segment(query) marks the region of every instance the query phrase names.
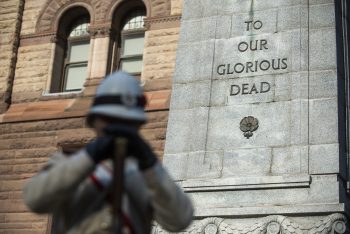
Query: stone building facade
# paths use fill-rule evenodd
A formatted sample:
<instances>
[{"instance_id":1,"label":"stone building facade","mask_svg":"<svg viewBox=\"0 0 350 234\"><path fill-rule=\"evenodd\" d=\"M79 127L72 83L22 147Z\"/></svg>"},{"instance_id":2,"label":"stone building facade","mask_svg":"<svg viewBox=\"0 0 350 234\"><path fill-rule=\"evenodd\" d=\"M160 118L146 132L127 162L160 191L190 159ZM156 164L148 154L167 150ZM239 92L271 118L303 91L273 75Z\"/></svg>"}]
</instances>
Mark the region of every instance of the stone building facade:
<instances>
[{"instance_id":1,"label":"stone building facade","mask_svg":"<svg viewBox=\"0 0 350 234\"><path fill-rule=\"evenodd\" d=\"M163 162L170 170L175 178L192 198L196 208L196 221L186 232L193 233L277 234L292 233L350 233L346 223L349 210L349 67L349 12L348 1L334 0L219 0L214 2L209 0L190 0L184 2L173 84Z\"/></svg>"},{"instance_id":2,"label":"stone building facade","mask_svg":"<svg viewBox=\"0 0 350 234\"><path fill-rule=\"evenodd\" d=\"M31 214L23 203L21 196L23 183L40 169L51 153L60 148L67 151L74 150L92 139L94 134L86 127L84 117L91 103L96 87L106 74L128 62L142 62L142 72L136 72L142 83L148 99L147 110L149 121L142 131L174 178L192 198L196 208L195 221L184 233L273 233L348 233L347 219L349 212L349 103L349 43L350 27L348 23L349 8L345 0L116 0L1 0L0 8L0 233L50 233L51 225L50 217ZM125 46L138 40L140 31L124 32L123 21L133 9L141 9L144 25L141 30L144 34L143 53L135 56L125 56ZM79 90L68 86L70 67L86 69L87 76ZM68 55L87 38L89 51L87 59L75 64ZM80 19L89 24L83 37L71 38L74 23ZM161 227L155 226L153 233L164 233Z\"/></svg>"},{"instance_id":3,"label":"stone building facade","mask_svg":"<svg viewBox=\"0 0 350 234\"><path fill-rule=\"evenodd\" d=\"M84 117L89 107L97 85L105 75L111 72L110 58L113 34L118 33L112 26L113 20L118 21L119 13L115 13L125 5L142 7L145 11L144 47L142 72L140 76L148 99L147 112L149 120L147 124L142 130L142 134L149 141L161 159L163 152L168 114L172 75L174 68L182 5L182 0L102 0L5 0L0 2L0 164L0 233L50 233L50 219L46 216L38 216L29 212L22 201L21 192L24 182L41 168L51 153L60 148L67 150L78 147L92 139L93 133L86 127ZM63 19L65 12L80 12L74 9L84 9L88 14L90 20L89 30L90 48L87 69L87 77L82 90L74 92L52 92L50 85L57 74L55 66L58 54L57 49L60 44L60 28L68 27L73 18Z\"/></svg>"}]
</instances>

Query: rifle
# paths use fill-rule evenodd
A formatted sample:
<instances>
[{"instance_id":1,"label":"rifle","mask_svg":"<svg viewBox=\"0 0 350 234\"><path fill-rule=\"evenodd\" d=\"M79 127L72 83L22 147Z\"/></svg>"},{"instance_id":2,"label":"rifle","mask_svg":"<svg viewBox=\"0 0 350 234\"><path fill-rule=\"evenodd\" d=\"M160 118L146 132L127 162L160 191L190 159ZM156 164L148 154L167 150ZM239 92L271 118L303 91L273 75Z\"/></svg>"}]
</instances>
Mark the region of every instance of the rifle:
<instances>
[{"instance_id":1,"label":"rifle","mask_svg":"<svg viewBox=\"0 0 350 234\"><path fill-rule=\"evenodd\" d=\"M127 151L127 138L119 137L114 139L115 147L113 165L113 175L111 192L112 204L112 210L111 208L112 216L112 225L113 231L117 234L122 234L123 219L122 214L122 202L124 182L124 163Z\"/></svg>"}]
</instances>

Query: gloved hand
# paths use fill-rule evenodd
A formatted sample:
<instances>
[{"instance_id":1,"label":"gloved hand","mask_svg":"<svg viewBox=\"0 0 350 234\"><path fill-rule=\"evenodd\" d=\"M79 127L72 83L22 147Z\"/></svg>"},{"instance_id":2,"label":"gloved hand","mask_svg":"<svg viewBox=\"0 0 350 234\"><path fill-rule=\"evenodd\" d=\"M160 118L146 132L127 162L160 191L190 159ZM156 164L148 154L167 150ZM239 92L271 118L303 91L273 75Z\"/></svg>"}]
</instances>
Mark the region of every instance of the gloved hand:
<instances>
[{"instance_id":1,"label":"gloved hand","mask_svg":"<svg viewBox=\"0 0 350 234\"><path fill-rule=\"evenodd\" d=\"M103 137L99 137L90 143L85 146L85 148L88 154L94 162L96 164L100 163L99 162L111 157L114 151L114 138L110 136L101 136Z\"/></svg>"},{"instance_id":2,"label":"gloved hand","mask_svg":"<svg viewBox=\"0 0 350 234\"><path fill-rule=\"evenodd\" d=\"M140 170L145 170L153 166L157 161L157 159L155 155L150 147L139 135L136 129L135 129L128 127L117 125L110 125L104 129L104 133L105 132L107 136L119 137L123 137L127 138L128 142L127 149L128 154L130 154L135 157L138 161L139 166Z\"/></svg>"}]
</instances>

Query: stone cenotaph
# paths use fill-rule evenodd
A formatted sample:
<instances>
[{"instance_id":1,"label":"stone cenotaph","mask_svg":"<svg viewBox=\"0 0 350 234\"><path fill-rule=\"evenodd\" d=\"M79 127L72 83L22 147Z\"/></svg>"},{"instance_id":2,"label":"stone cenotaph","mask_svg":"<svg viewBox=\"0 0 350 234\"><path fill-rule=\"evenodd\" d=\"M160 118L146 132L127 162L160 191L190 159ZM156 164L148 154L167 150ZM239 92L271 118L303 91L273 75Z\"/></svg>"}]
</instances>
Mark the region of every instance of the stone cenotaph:
<instances>
[{"instance_id":1,"label":"stone cenotaph","mask_svg":"<svg viewBox=\"0 0 350 234\"><path fill-rule=\"evenodd\" d=\"M339 125L336 26L334 1L324 0L185 0L175 69L164 158L164 164L176 180L192 198L195 208L195 221L184 233L234 233L238 234L263 233L347 233L346 217L348 200L346 186L346 157L341 154L342 150L339 135ZM161 227L155 226L154 233L164 232Z\"/></svg>"}]
</instances>

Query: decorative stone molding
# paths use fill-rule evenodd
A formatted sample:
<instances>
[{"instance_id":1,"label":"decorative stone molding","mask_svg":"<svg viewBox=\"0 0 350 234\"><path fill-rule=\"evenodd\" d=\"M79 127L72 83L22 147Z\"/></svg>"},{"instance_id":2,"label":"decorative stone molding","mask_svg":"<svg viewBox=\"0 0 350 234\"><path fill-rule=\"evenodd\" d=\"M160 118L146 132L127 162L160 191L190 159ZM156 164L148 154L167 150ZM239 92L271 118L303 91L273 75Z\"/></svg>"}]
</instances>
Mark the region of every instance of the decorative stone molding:
<instances>
[{"instance_id":1,"label":"decorative stone molding","mask_svg":"<svg viewBox=\"0 0 350 234\"><path fill-rule=\"evenodd\" d=\"M89 11L91 19L91 22L94 22L95 18L94 9L93 5L90 0L72 0L68 1L68 0L63 1L55 0L48 0L47 2L41 11L36 25L36 33L48 32L57 31L60 18L61 18L62 14L72 7L80 6L85 8Z\"/></svg>"},{"instance_id":2,"label":"decorative stone molding","mask_svg":"<svg viewBox=\"0 0 350 234\"><path fill-rule=\"evenodd\" d=\"M145 26L147 30L156 30L160 29L169 28L180 27L180 25L181 15L173 15L175 16L158 17L154 17L146 18L145 21Z\"/></svg>"},{"instance_id":3,"label":"decorative stone molding","mask_svg":"<svg viewBox=\"0 0 350 234\"><path fill-rule=\"evenodd\" d=\"M109 37L112 31L113 31L109 25L106 25L102 26L91 26L89 29L89 31L91 38L100 38Z\"/></svg>"},{"instance_id":4,"label":"decorative stone molding","mask_svg":"<svg viewBox=\"0 0 350 234\"><path fill-rule=\"evenodd\" d=\"M127 1L129 0L114 0L116 1L111 1L111 2L107 9L105 13L105 16L104 21L107 22L112 22L113 18L113 16L116 10L123 2ZM152 8L152 0L142 0L145 6L147 12L146 16L149 17L150 17L153 15Z\"/></svg>"},{"instance_id":5,"label":"decorative stone molding","mask_svg":"<svg viewBox=\"0 0 350 234\"><path fill-rule=\"evenodd\" d=\"M77 6L81 6L85 8L89 11L91 19L91 25L105 23L111 23L113 14L115 10L119 4L127 0L63 0L48 0L40 12L38 20L36 26L36 32L38 33L54 31L57 31L58 23L62 14L70 8ZM162 16L170 14L170 10L171 4L170 0L142 0L146 6L147 12L147 17L158 16Z\"/></svg>"},{"instance_id":6,"label":"decorative stone molding","mask_svg":"<svg viewBox=\"0 0 350 234\"><path fill-rule=\"evenodd\" d=\"M40 44L49 43L56 43L58 40L58 36L53 32L48 32L48 33L30 34L21 36L20 39L20 46L24 46Z\"/></svg>"},{"instance_id":7,"label":"decorative stone molding","mask_svg":"<svg viewBox=\"0 0 350 234\"><path fill-rule=\"evenodd\" d=\"M328 216L313 226L314 227L307 232L309 234L320 234L327 233L336 234L340 234L345 233L347 228L346 225L347 221L345 216L337 213L338 214L333 214Z\"/></svg>"},{"instance_id":8,"label":"decorative stone molding","mask_svg":"<svg viewBox=\"0 0 350 234\"><path fill-rule=\"evenodd\" d=\"M310 227L304 227L285 216L277 215L268 216L263 218L259 218L253 225L230 225L226 223L224 219L215 217L204 219L192 225L182 233L201 234L224 234L228 233L237 234L329 234L342 234L346 232L346 217L342 214L337 213L328 216L322 219ZM162 229L159 225L156 225L153 230L153 234L169 233Z\"/></svg>"}]
</instances>

